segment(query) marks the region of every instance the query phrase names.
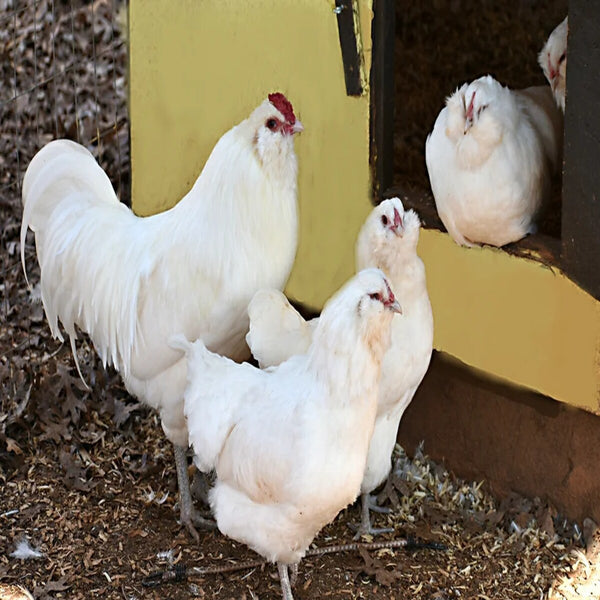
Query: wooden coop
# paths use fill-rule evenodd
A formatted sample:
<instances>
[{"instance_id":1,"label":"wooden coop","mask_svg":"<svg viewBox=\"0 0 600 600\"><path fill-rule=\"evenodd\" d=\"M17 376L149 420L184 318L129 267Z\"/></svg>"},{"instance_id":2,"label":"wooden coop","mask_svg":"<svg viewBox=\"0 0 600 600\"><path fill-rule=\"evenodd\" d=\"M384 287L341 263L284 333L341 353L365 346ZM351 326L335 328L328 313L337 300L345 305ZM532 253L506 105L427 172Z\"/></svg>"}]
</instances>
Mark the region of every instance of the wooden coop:
<instances>
[{"instance_id":1,"label":"wooden coop","mask_svg":"<svg viewBox=\"0 0 600 600\"><path fill-rule=\"evenodd\" d=\"M401 424L400 440L410 452L422 438L431 457L444 459L459 475L486 476L497 488L548 497L571 517L600 516L600 418L600 303L600 172L595 164L600 153L600 122L594 111L600 88L600 3L569 1L569 43L563 177L557 184L556 202L540 233L503 249L458 247L444 231L437 216L419 153L447 94L460 83L491 71L512 87L545 83L535 59L546 37L568 10L565 2L539 3L519 3L516 10L498 9L494 20L475 30L475 47L502 36L519 18L529 57L525 72L516 67L501 71L514 57L503 47L486 57L458 44L454 59L442 47L456 20L475 18L465 2L440 2L428 7L393 0L213 1L182 3L175 11L170 0L130 0L130 87L132 207L143 216L170 207L191 187L219 136L240 120L270 92L281 90L290 98L306 129L296 143L299 161L300 242L295 266L286 291L290 297L315 310L354 272L354 243L359 229L374 202L395 195L419 212L424 223L418 252L425 262L435 321L435 352L429 372ZM429 117L422 110L428 106L436 109Z\"/></svg>"}]
</instances>

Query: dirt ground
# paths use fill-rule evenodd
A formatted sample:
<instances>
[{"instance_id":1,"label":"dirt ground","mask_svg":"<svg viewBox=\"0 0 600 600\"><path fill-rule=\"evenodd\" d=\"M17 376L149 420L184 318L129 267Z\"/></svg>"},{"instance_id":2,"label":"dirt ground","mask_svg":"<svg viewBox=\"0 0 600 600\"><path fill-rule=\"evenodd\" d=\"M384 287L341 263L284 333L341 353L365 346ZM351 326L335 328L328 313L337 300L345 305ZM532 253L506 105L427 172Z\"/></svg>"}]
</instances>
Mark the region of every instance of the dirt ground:
<instances>
[{"instance_id":1,"label":"dirt ground","mask_svg":"<svg viewBox=\"0 0 600 600\"><path fill-rule=\"evenodd\" d=\"M66 348L62 347L58 354L44 363L51 372L55 367L54 388L30 394L27 409L29 426L11 427L12 436L0 456L2 487L0 493L0 583L21 583L38 598L173 598L279 598L280 590L273 565L222 574L210 575L152 589L142 587L147 574L174 564L192 566L228 566L257 557L253 552L215 532L203 534L197 546L176 520L176 486L171 449L163 436L156 416L125 397L115 375L95 381L93 393L82 392ZM568 552L579 547L572 524L566 523L550 507L515 496L500 504L485 492L482 485L462 483L418 452L414 462L400 455L392 483L384 491L385 501L395 512L376 517L376 525L392 525L397 532L381 537L388 540L408 535L445 544L447 549L357 551L307 558L301 563L295 598L369 599L413 597L419 599L489 598L494 599L541 598L574 561ZM320 547L352 542L347 523L358 521L359 511L354 506L343 513L316 538L315 545ZM42 557L23 560L9 556L24 538ZM54 419L43 421L46 409L54 412ZM31 362L38 369L42 357ZM83 352L83 360L93 356Z\"/></svg>"},{"instance_id":2,"label":"dirt ground","mask_svg":"<svg viewBox=\"0 0 600 600\"><path fill-rule=\"evenodd\" d=\"M0 270L0 584L22 584L38 599L242 598L267 600L281 597L275 568L271 565L199 577L153 589L142 587L145 576L173 565L229 567L257 557L249 550L215 532L203 534L197 545L177 523L176 486L172 449L163 436L157 417L126 394L116 373L104 370L85 341L79 343L78 359L90 390L79 381L68 346L51 338L36 288L28 291L19 263L19 180L28 161L41 145L56 135L78 138L95 152L125 199L128 179L128 132L126 112L126 57L118 1L70 2L44 0L34 3L0 0L2 9L0 35L2 94L0 101L0 204L2 211ZM412 461L399 452L393 477L380 498L394 512L376 517L376 526L392 525L396 533L382 536L384 540L408 535L445 544L447 550L358 550L308 557L301 563L295 598L448 600L542 598L581 560L581 526L564 520L551 505L513 495L503 499L492 498L483 483L462 482L427 459L419 449L411 449ZM358 521L358 509L352 506L320 533L314 544L321 547L351 542L347 521ZM35 284L40 277L30 237L25 251L30 280ZM27 560L11 556L24 540L39 556ZM85 59L97 55L96 69Z\"/></svg>"}]
</instances>

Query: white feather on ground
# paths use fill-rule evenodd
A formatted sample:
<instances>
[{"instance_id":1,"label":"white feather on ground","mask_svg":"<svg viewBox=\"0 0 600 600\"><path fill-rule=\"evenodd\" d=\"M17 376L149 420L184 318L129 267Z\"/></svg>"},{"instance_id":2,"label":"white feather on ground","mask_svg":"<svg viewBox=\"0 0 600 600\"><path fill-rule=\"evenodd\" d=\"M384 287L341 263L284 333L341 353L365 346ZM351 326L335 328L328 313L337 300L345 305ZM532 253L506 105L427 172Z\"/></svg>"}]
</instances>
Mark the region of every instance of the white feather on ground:
<instances>
[{"instance_id":1,"label":"white feather on ground","mask_svg":"<svg viewBox=\"0 0 600 600\"><path fill-rule=\"evenodd\" d=\"M42 552L32 547L27 539L23 538L17 542L15 550L9 555L14 558L23 560L30 559L35 559L40 558L44 556Z\"/></svg>"},{"instance_id":2,"label":"white feather on ground","mask_svg":"<svg viewBox=\"0 0 600 600\"><path fill-rule=\"evenodd\" d=\"M264 287L283 288L293 264L297 243L297 164L292 136L303 128L283 94L272 94L245 120L221 136L190 192L170 210L142 219L119 202L105 173L86 149L68 140L51 141L31 160L23 184L23 218L21 232L21 257L25 268L25 237L29 226L35 233L37 255L40 264L42 301L53 336L63 340L59 322L74 343L77 327L88 333L104 364L114 364L123 378L128 391L159 411L164 431L175 447L182 520L194 536L198 536L191 522L204 523L192 510L185 454L189 442L183 407L186 372L183 354L170 348L166 340L179 331L193 339L202 338L208 347L240 361L249 355L244 337L248 329L247 305L255 291Z\"/></svg>"},{"instance_id":3,"label":"white feather on ground","mask_svg":"<svg viewBox=\"0 0 600 600\"><path fill-rule=\"evenodd\" d=\"M501 246L516 241L535 231L535 217L550 194L553 174L559 164L562 145L562 116L552 100L550 89L545 86L513 92L488 75L462 86L448 98L426 142L426 160L429 177L438 213L449 233L456 243L467 246L486 244Z\"/></svg>"},{"instance_id":4,"label":"white feather on ground","mask_svg":"<svg viewBox=\"0 0 600 600\"><path fill-rule=\"evenodd\" d=\"M383 270L403 305L403 315L393 319L390 348L384 356L378 399L377 416L361 488L363 513L358 535L379 532L371 527L369 509L374 507L374 500L369 494L387 478L391 468L391 457L400 420L427 370L432 352L433 338L433 315L427 291L424 265L416 252L421 222L413 210L406 211L398 197L384 201L373 210L360 231L356 246L356 270L373 267ZM253 354L262 366L277 364L292 355L306 352L318 319L305 322L280 292L263 292L256 293L249 307L250 329L247 339Z\"/></svg>"},{"instance_id":5,"label":"white feather on ground","mask_svg":"<svg viewBox=\"0 0 600 600\"><path fill-rule=\"evenodd\" d=\"M399 307L383 273L374 268L359 273L328 301L318 322L309 350L267 370L261 370L246 363L240 364L210 352L200 340L192 344L180 336L171 343L187 351L189 384L185 393L185 411L197 465L202 471L216 469L216 483L210 494L210 501L221 533L246 544L269 560L279 564L285 598L292 598L286 589L286 565L298 563L318 531L356 498L359 491L377 407L377 394L382 357L389 343L391 318Z\"/></svg>"},{"instance_id":6,"label":"white feather on ground","mask_svg":"<svg viewBox=\"0 0 600 600\"><path fill-rule=\"evenodd\" d=\"M566 86L567 56L568 38L568 17L566 17L552 32L538 56L538 61L550 85L557 104L564 114L565 108Z\"/></svg>"}]
</instances>

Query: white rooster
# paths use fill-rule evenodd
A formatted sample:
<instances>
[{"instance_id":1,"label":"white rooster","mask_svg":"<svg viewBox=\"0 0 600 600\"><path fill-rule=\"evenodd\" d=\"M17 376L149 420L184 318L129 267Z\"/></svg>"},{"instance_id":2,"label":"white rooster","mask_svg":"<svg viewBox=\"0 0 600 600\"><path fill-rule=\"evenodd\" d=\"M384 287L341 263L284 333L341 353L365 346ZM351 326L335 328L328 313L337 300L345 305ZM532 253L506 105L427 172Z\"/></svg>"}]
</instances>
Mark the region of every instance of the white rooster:
<instances>
[{"instance_id":1,"label":"white rooster","mask_svg":"<svg viewBox=\"0 0 600 600\"><path fill-rule=\"evenodd\" d=\"M567 56L568 17L566 17L552 32L538 56L538 61L552 89L556 102L564 114L565 106L566 84Z\"/></svg>"},{"instance_id":2,"label":"white rooster","mask_svg":"<svg viewBox=\"0 0 600 600\"><path fill-rule=\"evenodd\" d=\"M381 361L390 339L390 325L393 314L401 310L383 273L375 268L359 273L328 301L324 308L307 353L293 357L276 367L261 370L246 363L240 364L210 352L200 340L192 344L180 335L171 344L186 351L188 359L188 384L185 394L185 411L197 466L203 471L216 470L216 484L208 496L221 533L247 545L270 561L278 563L284 599L292 599L287 565L297 565L318 531L355 499L359 491L376 412Z\"/></svg>"},{"instance_id":3,"label":"white rooster","mask_svg":"<svg viewBox=\"0 0 600 600\"><path fill-rule=\"evenodd\" d=\"M546 85L513 92L488 75L462 86L448 98L426 142L426 162L431 186L439 215L449 233L456 243L467 246L488 244L499 247L518 240L535 231L534 220L543 202L548 199L551 189L552 176L560 163L562 143L562 117L553 100L551 91Z\"/></svg>"},{"instance_id":4,"label":"white rooster","mask_svg":"<svg viewBox=\"0 0 600 600\"><path fill-rule=\"evenodd\" d=\"M421 221L413 210L405 211L400 199L393 198L384 201L373 209L359 233L356 248L356 260L357 270L376 266L385 272L394 291L402 301L404 316L393 319L391 331L391 343L383 361L376 420L361 488L362 519L356 535L381 533L385 530L371 528L370 509L380 510L371 494L387 477L391 469L391 456L396 440L400 420L428 369L433 345L433 315L427 291L424 264L416 253ZM250 327L247 339L253 354L262 366L276 365L292 355L306 352L319 319L305 322L279 291L258 291L249 305Z\"/></svg>"},{"instance_id":5,"label":"white rooster","mask_svg":"<svg viewBox=\"0 0 600 600\"><path fill-rule=\"evenodd\" d=\"M182 353L168 346L168 338L181 331L191 339L202 338L208 347L239 361L249 356L244 337L248 327L246 307L256 290L269 286L282 289L291 270L297 246L297 163L292 136L303 129L285 95L276 92L257 107L250 116L220 138L190 192L167 212L144 218L137 217L117 199L108 177L85 148L66 139L51 142L36 154L27 170L23 184L23 218L21 232L21 256L25 270L25 239L28 226L34 231L41 274L42 299L52 334L62 340L59 321L69 335L75 359L76 326L88 334L104 364L112 363L121 374L128 391L159 411L164 431L174 446L180 497L181 520L196 539L198 535L193 525L208 525L192 507L187 470L188 431L183 411L186 368Z\"/></svg>"}]
</instances>

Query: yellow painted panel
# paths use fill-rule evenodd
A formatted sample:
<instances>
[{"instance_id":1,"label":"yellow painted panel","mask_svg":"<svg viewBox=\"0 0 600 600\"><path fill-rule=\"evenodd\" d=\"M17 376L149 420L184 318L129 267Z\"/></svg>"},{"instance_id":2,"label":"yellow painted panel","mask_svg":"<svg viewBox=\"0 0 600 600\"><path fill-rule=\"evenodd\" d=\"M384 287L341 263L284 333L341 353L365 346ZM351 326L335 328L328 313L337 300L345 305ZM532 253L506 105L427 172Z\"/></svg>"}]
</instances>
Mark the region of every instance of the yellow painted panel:
<instances>
[{"instance_id":1,"label":"yellow painted panel","mask_svg":"<svg viewBox=\"0 0 600 600\"><path fill-rule=\"evenodd\" d=\"M219 136L242 119L272 91L280 90L288 95L306 129L296 142L299 162L300 241L296 263L286 292L310 306L317 307L354 271L354 245L357 232L370 209L369 152L369 92L358 98L347 98L333 0L179 0L130 0L130 100L132 147L133 207L140 214L149 214L170 207L191 187ZM494 248L468 249L457 247L446 234L431 230L421 233L420 252L426 264L435 320L435 347L498 377L536 390L567 403L600 413L600 304L560 273L531 260L514 258ZM371 54L371 0L358 0L365 75L369 73Z\"/></svg>"},{"instance_id":2,"label":"yellow painted panel","mask_svg":"<svg viewBox=\"0 0 600 600\"><path fill-rule=\"evenodd\" d=\"M282 91L289 97L306 130L296 141L299 169L300 240L296 263L286 291L292 296L316 308L354 271L354 243L359 227L370 209L369 134L369 90L359 98L347 97L333 0L202 0L130 0L130 94L133 209L142 216L171 207L191 187L216 141L223 133L247 116L271 91ZM359 0L359 11L365 72L369 73L371 52L371 0Z\"/></svg>"},{"instance_id":3,"label":"yellow painted panel","mask_svg":"<svg viewBox=\"0 0 600 600\"><path fill-rule=\"evenodd\" d=\"M446 233L426 229L421 235L419 251L426 265L429 289L435 320L435 348L448 352L468 364L515 383L526 386L556 399L600 414L600 303L577 286L562 273L533 260L513 257L502 251L488 247L469 249L457 246Z\"/></svg>"}]
</instances>

